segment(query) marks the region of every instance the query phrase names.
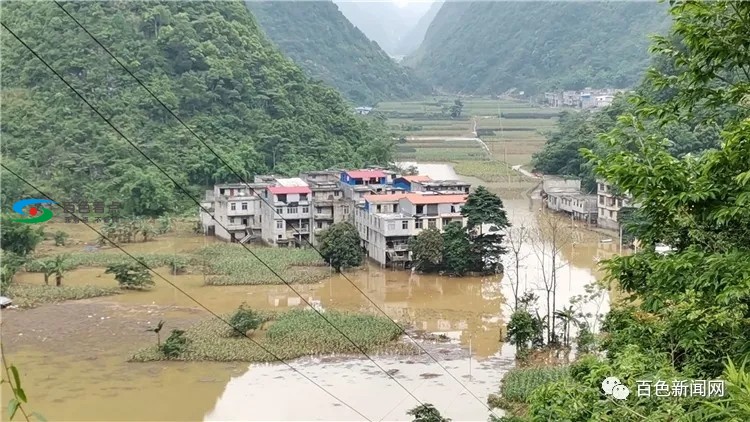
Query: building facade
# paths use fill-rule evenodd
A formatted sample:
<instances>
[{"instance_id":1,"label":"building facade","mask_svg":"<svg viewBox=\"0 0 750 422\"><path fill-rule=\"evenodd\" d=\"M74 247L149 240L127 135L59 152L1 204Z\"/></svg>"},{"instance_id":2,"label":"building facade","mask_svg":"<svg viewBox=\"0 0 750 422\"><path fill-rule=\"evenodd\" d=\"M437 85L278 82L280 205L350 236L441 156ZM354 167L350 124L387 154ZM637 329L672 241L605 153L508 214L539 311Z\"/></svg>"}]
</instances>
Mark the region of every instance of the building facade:
<instances>
[{"instance_id":1,"label":"building facade","mask_svg":"<svg viewBox=\"0 0 750 422\"><path fill-rule=\"evenodd\" d=\"M599 226L605 228L613 230L619 230L620 226L619 217L620 210L624 207L630 207L634 206L629 196L625 194L618 194L609 183L603 180L597 180L597 192L598 202L597 200L598 212L597 220Z\"/></svg>"},{"instance_id":2,"label":"building facade","mask_svg":"<svg viewBox=\"0 0 750 422\"><path fill-rule=\"evenodd\" d=\"M302 246L310 241L311 196L312 192L309 186L277 186L266 187L263 193L264 201L261 202L262 228L263 241L272 246Z\"/></svg>"},{"instance_id":3,"label":"building facade","mask_svg":"<svg viewBox=\"0 0 750 422\"><path fill-rule=\"evenodd\" d=\"M267 186L262 183L244 184L237 183L233 184L223 184L215 185L213 191L207 191L205 199L201 204L208 212L201 209L199 215L204 234L215 236L225 241L245 243L260 239L262 229L261 216L261 201L259 195Z\"/></svg>"}]
</instances>

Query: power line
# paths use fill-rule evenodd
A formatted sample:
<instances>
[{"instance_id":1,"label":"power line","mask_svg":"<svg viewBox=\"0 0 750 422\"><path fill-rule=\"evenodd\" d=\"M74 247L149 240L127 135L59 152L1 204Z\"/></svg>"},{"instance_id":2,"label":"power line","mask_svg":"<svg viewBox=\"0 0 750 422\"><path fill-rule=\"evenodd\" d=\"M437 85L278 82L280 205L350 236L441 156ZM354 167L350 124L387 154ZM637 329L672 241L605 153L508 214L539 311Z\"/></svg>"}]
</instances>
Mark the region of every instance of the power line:
<instances>
[{"instance_id":1,"label":"power line","mask_svg":"<svg viewBox=\"0 0 750 422\"><path fill-rule=\"evenodd\" d=\"M204 139L197 134L161 100L135 75L105 46L57 1L55 1L56 5L69 17L113 59L172 116L218 159L227 168L244 184L250 184L206 143ZM389 319L392 323L398 327L402 334L411 340L419 349L433 360L444 371L464 389L468 392L489 411L492 412L490 407L470 390L454 375L420 344L400 325L394 320L361 289L349 278L341 272L341 276L346 280L361 294L379 311ZM322 257L324 257L322 253L308 240L303 238L302 234L295 226L291 226L294 231L298 234L300 238ZM257 197L268 206L279 216L286 221L281 213L273 206L266 201L261 195Z\"/></svg>"},{"instance_id":2,"label":"power line","mask_svg":"<svg viewBox=\"0 0 750 422\"><path fill-rule=\"evenodd\" d=\"M161 172L180 190L192 200L218 224L224 229L228 231L209 211L182 186L147 155L102 114L82 95L32 49L2 22L3 27L37 58L52 72L87 105L114 130ZM388 371L381 366L359 345L355 342L345 333L328 319L288 282L277 272L245 245L241 243L242 247L247 251L273 274L278 278L304 302L308 306L356 348L379 369L395 382L399 386L416 400L420 405L424 403L402 384Z\"/></svg>"},{"instance_id":3,"label":"power line","mask_svg":"<svg viewBox=\"0 0 750 422\"><path fill-rule=\"evenodd\" d=\"M327 394L353 411L366 420L372 421L351 405L335 395L303 373L259 343L240 330L225 319L204 305L187 292L151 268L144 262L128 252L115 242L93 227L84 220L79 218L75 213L69 212L89 228L143 267L154 274L184 295L204 310L250 341L278 361L284 364L295 372L299 374L319 388ZM3 168L46 198L56 203L59 203L31 183L1 163L0 164Z\"/></svg>"}]
</instances>

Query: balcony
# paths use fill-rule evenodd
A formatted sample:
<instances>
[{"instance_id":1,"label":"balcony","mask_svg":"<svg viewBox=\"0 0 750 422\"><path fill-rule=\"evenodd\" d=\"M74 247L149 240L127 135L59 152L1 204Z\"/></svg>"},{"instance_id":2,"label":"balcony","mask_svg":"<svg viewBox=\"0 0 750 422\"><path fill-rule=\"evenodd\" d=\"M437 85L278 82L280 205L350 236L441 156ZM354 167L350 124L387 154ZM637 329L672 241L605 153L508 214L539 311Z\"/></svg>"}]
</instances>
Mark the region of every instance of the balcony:
<instances>
[{"instance_id":1,"label":"balcony","mask_svg":"<svg viewBox=\"0 0 750 422\"><path fill-rule=\"evenodd\" d=\"M333 218L334 218L332 213L315 213L314 215L314 219L327 220L333 220Z\"/></svg>"}]
</instances>

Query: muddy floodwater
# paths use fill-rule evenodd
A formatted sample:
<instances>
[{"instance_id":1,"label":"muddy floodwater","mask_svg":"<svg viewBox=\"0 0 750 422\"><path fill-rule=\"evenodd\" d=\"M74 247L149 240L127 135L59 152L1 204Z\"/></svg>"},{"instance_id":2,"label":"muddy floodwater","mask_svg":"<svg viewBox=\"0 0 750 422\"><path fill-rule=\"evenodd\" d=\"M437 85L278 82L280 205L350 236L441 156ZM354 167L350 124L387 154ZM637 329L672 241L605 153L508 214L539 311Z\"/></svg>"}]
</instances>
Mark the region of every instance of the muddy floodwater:
<instances>
[{"instance_id":1,"label":"muddy floodwater","mask_svg":"<svg viewBox=\"0 0 750 422\"><path fill-rule=\"evenodd\" d=\"M362 420L360 416L284 365L266 364L191 362L127 363L127 359L138 349L154 343L155 337L145 329L163 318L167 323L166 329L185 328L208 315L177 290L155 277L156 286L148 292L129 292L115 296L2 312L2 340L10 361L19 368L31 409L52 420L213 420ZM346 276L334 275L320 283L297 286L302 296L323 308L378 312L352 285L352 281L392 318L421 330L449 337L450 342L423 344L449 373L424 354L411 357L375 356L375 360L421 401L434 404L443 415L457 421L486 421L489 413L485 405L487 395L497 391L503 374L513 367L513 347L501 342L503 327L509 314L508 299L513 297L509 282L500 276L453 278L391 270L372 265ZM297 359L290 364L373 421L408 420L406 413L417 402L369 361L358 358L325 357ZM285 286L204 286L204 274L170 275L166 268L156 270L216 313L228 313L244 302L256 308L280 310L305 306L302 300ZM565 306L570 297L583 293L583 286L600 277L595 264L616 252L613 243L601 243L603 236L586 230L578 222L566 222L575 236L562 250L558 263L557 307ZM187 234L126 247L132 252L179 253L193 250L211 241L202 237ZM521 285L543 296L542 262L529 244L522 247ZM538 225L539 203L521 200L504 202L513 225ZM100 267L72 271L65 277L65 284L116 285L115 280ZM64 248L69 251L81 251L97 237L76 226L73 244ZM420 165L422 172L436 179L456 177L449 165ZM600 302L588 304L587 311L605 313L609 305L606 295ZM18 282L42 283L41 273L18 274ZM9 394L4 384L3 398Z\"/></svg>"}]
</instances>

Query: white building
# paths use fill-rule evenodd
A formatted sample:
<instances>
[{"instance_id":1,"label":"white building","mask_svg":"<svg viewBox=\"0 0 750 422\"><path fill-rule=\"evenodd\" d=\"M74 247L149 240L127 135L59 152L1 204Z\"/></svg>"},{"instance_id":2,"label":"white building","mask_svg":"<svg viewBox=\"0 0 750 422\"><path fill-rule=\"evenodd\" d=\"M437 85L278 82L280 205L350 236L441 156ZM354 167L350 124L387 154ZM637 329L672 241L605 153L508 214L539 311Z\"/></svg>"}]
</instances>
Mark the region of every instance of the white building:
<instances>
[{"instance_id":1,"label":"white building","mask_svg":"<svg viewBox=\"0 0 750 422\"><path fill-rule=\"evenodd\" d=\"M408 264L411 260L408 244L409 240L426 228L435 228L441 231L449 222L458 221L465 225L467 220L459 213L468 196L464 194L408 193L392 193L394 194L368 195L364 198L364 205L356 208L354 216L355 225L361 237L363 246L369 257L384 266Z\"/></svg>"},{"instance_id":2,"label":"white building","mask_svg":"<svg viewBox=\"0 0 750 422\"><path fill-rule=\"evenodd\" d=\"M266 184L260 183L245 184L240 183L224 184L215 185L213 191L207 191L205 199L201 205L210 212L208 213L200 209L200 219L204 233L208 235L214 235L219 238L226 241L246 243L252 240L260 239L261 233L261 201L258 195L265 189Z\"/></svg>"},{"instance_id":3,"label":"white building","mask_svg":"<svg viewBox=\"0 0 750 422\"><path fill-rule=\"evenodd\" d=\"M310 209L311 189L306 184L302 186L287 186L279 185L266 187L263 193L264 201L261 202L262 230L262 237L267 244L275 246L301 246L310 240L310 223L311 213ZM286 184L297 184L296 180Z\"/></svg>"},{"instance_id":4,"label":"white building","mask_svg":"<svg viewBox=\"0 0 750 422\"><path fill-rule=\"evenodd\" d=\"M558 212L563 212L571 216L575 219L595 223L597 215L597 196L593 195L586 195L581 192L581 181L577 179L562 179L545 177L542 189L542 198L545 200L544 205L549 209Z\"/></svg>"},{"instance_id":5,"label":"white building","mask_svg":"<svg viewBox=\"0 0 750 422\"><path fill-rule=\"evenodd\" d=\"M619 212L624 207L634 207L628 194L616 194L612 186L602 180L597 180L598 214L597 220L600 227L615 230L619 230Z\"/></svg>"},{"instance_id":6,"label":"white building","mask_svg":"<svg viewBox=\"0 0 750 422\"><path fill-rule=\"evenodd\" d=\"M327 170L304 173L300 176L308 183L312 193L311 214L311 224L312 230L310 234L311 242L317 246L317 235L324 230L332 225L339 222L352 220L354 202L344 197L343 191L339 183L341 171L337 170Z\"/></svg>"}]
</instances>

